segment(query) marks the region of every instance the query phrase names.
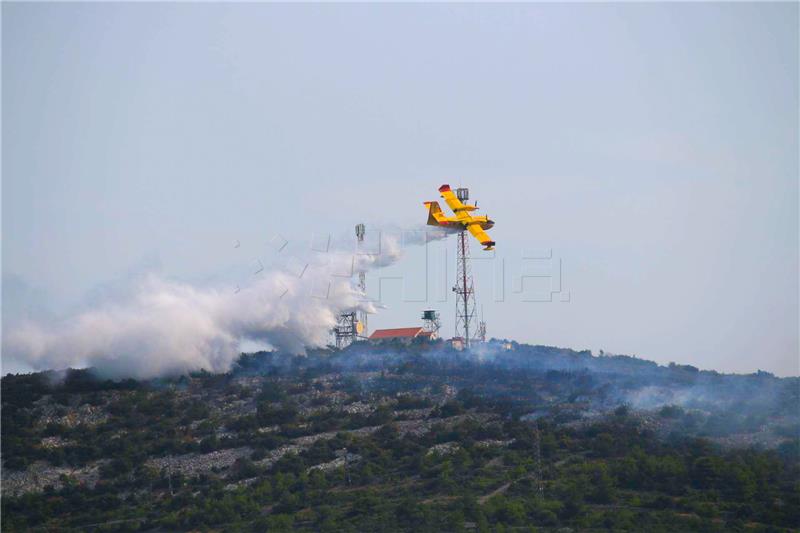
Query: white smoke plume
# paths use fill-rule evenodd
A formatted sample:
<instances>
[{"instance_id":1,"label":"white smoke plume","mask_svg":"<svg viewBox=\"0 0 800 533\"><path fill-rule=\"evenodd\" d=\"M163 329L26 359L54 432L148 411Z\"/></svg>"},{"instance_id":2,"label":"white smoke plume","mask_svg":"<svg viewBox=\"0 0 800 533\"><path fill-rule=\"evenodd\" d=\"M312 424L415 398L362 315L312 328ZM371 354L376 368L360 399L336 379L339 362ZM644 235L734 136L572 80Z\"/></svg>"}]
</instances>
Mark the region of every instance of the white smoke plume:
<instances>
[{"instance_id":1,"label":"white smoke plume","mask_svg":"<svg viewBox=\"0 0 800 533\"><path fill-rule=\"evenodd\" d=\"M300 354L307 348L325 346L338 316L342 311L360 309L374 314L377 307L356 289L352 277L359 270L366 271L391 265L401 258L404 247L447 237L447 232L429 228L380 233L377 249L363 251L346 244L335 245L323 254L312 255L301 269L267 268L252 282L235 290L232 286L198 287L149 274L139 278L125 294L71 316L49 323L26 320L8 327L3 339L3 355L23 362L36 369L57 369L67 367L92 366L105 376L146 378L179 374L202 369L217 372L227 371L238 355L241 341L248 340L267 344L275 348Z\"/></svg>"}]
</instances>

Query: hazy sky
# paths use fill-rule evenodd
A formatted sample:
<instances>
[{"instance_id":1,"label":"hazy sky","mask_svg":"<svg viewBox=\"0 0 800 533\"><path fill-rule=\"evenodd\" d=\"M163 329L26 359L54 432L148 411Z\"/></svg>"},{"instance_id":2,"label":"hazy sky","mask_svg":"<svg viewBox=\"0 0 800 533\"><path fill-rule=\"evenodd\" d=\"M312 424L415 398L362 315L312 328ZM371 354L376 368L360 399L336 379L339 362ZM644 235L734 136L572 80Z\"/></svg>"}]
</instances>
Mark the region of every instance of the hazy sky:
<instances>
[{"instance_id":1,"label":"hazy sky","mask_svg":"<svg viewBox=\"0 0 800 533\"><path fill-rule=\"evenodd\" d=\"M727 371L798 375L798 4L271 5L263 4L18 4L2 3L2 247L4 327L9 328L18 317L69 313L102 286L144 270L199 284L246 274L276 233L297 244L316 234L351 232L353 224L408 227L426 220L421 202L437 198L440 184L469 186L474 200L496 221L497 258L475 263L479 304L483 304L489 335L525 342L629 354ZM445 336L453 335L453 305L448 283L430 283L429 302L402 302L419 296L425 278L424 255L417 248L399 265L384 272L381 295L387 309L369 319L371 328L414 325L426 304L442 311ZM528 302L532 278L518 294L519 274L560 264L562 290L549 302ZM453 252L454 241L427 250L435 279L442 248ZM522 259L552 249L551 262ZM505 266L505 292L499 286L500 259ZM370 294L376 294L378 278L369 274ZM473 245L473 256L489 256Z\"/></svg>"}]
</instances>

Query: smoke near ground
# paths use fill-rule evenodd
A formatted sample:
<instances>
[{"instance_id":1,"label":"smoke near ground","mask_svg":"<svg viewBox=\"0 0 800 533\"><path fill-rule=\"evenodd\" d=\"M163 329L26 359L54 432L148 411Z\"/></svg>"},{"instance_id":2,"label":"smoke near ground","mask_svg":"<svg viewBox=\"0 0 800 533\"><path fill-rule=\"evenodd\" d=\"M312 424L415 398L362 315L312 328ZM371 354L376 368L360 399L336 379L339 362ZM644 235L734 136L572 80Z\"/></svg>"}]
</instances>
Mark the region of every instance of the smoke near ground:
<instances>
[{"instance_id":1,"label":"smoke near ground","mask_svg":"<svg viewBox=\"0 0 800 533\"><path fill-rule=\"evenodd\" d=\"M26 318L4 326L3 357L22 362L36 370L89 366L110 377L147 378L204 369L215 372L226 372L239 354L241 341L252 341L291 353L304 353L305 349L327 345L338 314L346 310L363 310L374 314L378 309L353 283L354 273L389 266L401 259L404 247L423 245L429 241L445 238L448 233L433 227L380 232L368 249L357 249L352 238L329 241L324 249L267 266L246 282L237 285L199 286L172 280L151 273L136 277L126 289L78 313L58 319Z\"/></svg>"}]
</instances>

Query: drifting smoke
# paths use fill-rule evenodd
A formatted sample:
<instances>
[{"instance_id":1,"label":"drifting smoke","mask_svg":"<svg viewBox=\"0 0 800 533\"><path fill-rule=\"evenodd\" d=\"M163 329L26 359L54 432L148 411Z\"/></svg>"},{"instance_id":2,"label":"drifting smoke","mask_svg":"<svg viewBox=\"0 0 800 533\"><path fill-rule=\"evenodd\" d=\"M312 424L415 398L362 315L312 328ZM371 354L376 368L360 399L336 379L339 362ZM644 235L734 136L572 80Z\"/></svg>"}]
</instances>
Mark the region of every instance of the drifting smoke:
<instances>
[{"instance_id":1,"label":"drifting smoke","mask_svg":"<svg viewBox=\"0 0 800 533\"><path fill-rule=\"evenodd\" d=\"M434 228L380 233L376 248L366 251L355 250L352 239L349 246L340 244L308 260L299 271L282 268L261 272L253 283L235 290L231 286L203 288L164 279L152 274L141 277L127 293L88 310L52 323L25 320L4 332L3 355L39 369L92 366L105 376L147 378L204 369L215 372L227 371L240 352L240 342L247 340L265 344L290 353L303 353L306 348L325 346L338 315L345 310L363 310L373 314L377 308L353 285L352 276L356 271L366 271L391 265L402 257L403 248L445 238L448 233Z\"/></svg>"}]
</instances>

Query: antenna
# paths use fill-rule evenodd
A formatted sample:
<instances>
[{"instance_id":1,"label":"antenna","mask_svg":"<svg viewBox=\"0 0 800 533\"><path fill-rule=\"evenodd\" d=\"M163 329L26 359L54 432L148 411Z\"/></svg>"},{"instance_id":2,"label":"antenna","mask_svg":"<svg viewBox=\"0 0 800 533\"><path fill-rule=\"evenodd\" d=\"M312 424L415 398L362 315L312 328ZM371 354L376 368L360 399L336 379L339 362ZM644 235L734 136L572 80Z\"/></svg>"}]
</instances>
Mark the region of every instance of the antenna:
<instances>
[{"instance_id":1,"label":"antenna","mask_svg":"<svg viewBox=\"0 0 800 533\"><path fill-rule=\"evenodd\" d=\"M534 421L533 427L534 437L534 455L536 483L536 490L540 498L542 498L544 490L541 455L541 439L538 425L538 421Z\"/></svg>"},{"instance_id":2,"label":"antenna","mask_svg":"<svg viewBox=\"0 0 800 533\"><path fill-rule=\"evenodd\" d=\"M342 349L350 345L355 339L357 335L357 330L358 326L355 312L347 312L339 315L336 326L334 326L333 331L335 338L335 344L337 349Z\"/></svg>"},{"instance_id":3,"label":"antenna","mask_svg":"<svg viewBox=\"0 0 800 533\"><path fill-rule=\"evenodd\" d=\"M471 342L470 331L471 325L476 321L476 304L473 280L471 272L469 245L465 230L461 230L458 235L457 242L457 271L456 284L453 289L457 296L456 301L456 313L455 336L463 339L465 349L469 347Z\"/></svg>"},{"instance_id":4,"label":"antenna","mask_svg":"<svg viewBox=\"0 0 800 533\"><path fill-rule=\"evenodd\" d=\"M352 310L340 314L337 319L337 323L332 332L335 338L335 345L337 349L343 349L359 338L366 338L366 329L367 313L362 310ZM362 245L364 240L365 230L365 226L362 222L355 226L356 244L356 252L360 251ZM360 292L366 296L366 280L364 271L359 271L357 286Z\"/></svg>"},{"instance_id":5,"label":"antenna","mask_svg":"<svg viewBox=\"0 0 800 533\"><path fill-rule=\"evenodd\" d=\"M360 223L355 226L355 232L357 239L356 245L357 249L357 253L360 253L363 245L365 234L365 224ZM363 338L367 338L367 321L368 315L366 311L360 310L357 314L357 318L362 330L357 333ZM358 289L366 299L366 273L362 270L358 270Z\"/></svg>"},{"instance_id":6,"label":"antenna","mask_svg":"<svg viewBox=\"0 0 800 533\"><path fill-rule=\"evenodd\" d=\"M486 341L486 323L484 319L483 305L481 305L481 319L478 325L478 331L475 339L485 343Z\"/></svg>"}]
</instances>

